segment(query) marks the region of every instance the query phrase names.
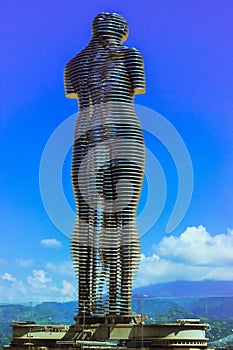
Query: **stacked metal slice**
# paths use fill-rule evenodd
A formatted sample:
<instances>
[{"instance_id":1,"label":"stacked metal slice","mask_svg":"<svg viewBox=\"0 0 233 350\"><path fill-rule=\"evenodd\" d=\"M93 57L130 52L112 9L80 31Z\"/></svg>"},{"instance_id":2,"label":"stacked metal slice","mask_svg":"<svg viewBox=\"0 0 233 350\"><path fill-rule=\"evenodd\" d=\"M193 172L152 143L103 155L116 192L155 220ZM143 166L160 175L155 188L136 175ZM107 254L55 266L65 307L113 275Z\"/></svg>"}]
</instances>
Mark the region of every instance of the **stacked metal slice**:
<instances>
[{"instance_id":1,"label":"stacked metal slice","mask_svg":"<svg viewBox=\"0 0 233 350\"><path fill-rule=\"evenodd\" d=\"M122 45L128 34L128 26L124 18L117 14L101 13L93 20L93 33L89 44L79 53L67 63L64 73L66 97L77 98L79 102L79 113L75 128L72 163L72 177L76 206L76 220L71 239L71 251L78 282L78 296L79 316L85 311L86 315L99 315L103 314L124 315L131 314L132 284L140 259L140 241L135 216L143 179L145 152L143 135L140 123L134 109L134 93L145 93L144 63L140 53L136 50Z\"/></svg>"}]
</instances>

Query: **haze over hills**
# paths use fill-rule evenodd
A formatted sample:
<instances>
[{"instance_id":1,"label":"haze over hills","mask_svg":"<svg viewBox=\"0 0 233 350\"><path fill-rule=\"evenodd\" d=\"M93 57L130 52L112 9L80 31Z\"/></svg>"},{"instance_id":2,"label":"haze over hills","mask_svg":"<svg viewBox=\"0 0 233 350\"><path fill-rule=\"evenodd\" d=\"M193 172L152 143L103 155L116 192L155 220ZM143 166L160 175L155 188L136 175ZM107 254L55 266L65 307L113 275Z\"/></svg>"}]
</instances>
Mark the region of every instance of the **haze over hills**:
<instances>
[{"instance_id":1,"label":"haze over hills","mask_svg":"<svg viewBox=\"0 0 233 350\"><path fill-rule=\"evenodd\" d=\"M220 344L224 337L226 344L232 344L231 336L233 325L233 282L219 281L212 281L190 282L179 281L175 282L163 283L134 289L134 296L132 306L133 312L145 314L148 318L148 322L157 323L175 322L178 318L199 318L212 326L211 331L207 334L210 341L214 341ZM77 311L77 302L75 301L61 303L55 302L51 302L21 304L4 304L0 305L0 346L10 341L11 329L10 325L13 320L22 321L27 321L32 320L37 323L48 324L71 324L75 322L73 318Z\"/></svg>"},{"instance_id":2,"label":"haze over hills","mask_svg":"<svg viewBox=\"0 0 233 350\"><path fill-rule=\"evenodd\" d=\"M233 296L233 281L215 281L205 280L203 281L177 281L164 283L154 284L149 285L136 288L133 291L133 295L136 296L160 297L193 297L216 296Z\"/></svg>"}]
</instances>

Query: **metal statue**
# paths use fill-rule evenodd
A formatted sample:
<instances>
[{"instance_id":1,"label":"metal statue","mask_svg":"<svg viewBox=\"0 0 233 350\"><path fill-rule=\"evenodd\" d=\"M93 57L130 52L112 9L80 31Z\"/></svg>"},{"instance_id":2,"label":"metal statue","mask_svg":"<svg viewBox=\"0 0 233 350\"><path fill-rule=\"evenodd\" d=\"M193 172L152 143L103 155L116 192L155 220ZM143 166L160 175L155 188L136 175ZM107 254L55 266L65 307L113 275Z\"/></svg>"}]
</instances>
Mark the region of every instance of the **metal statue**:
<instances>
[{"instance_id":1,"label":"metal statue","mask_svg":"<svg viewBox=\"0 0 233 350\"><path fill-rule=\"evenodd\" d=\"M79 316L85 311L86 315L131 315L132 284L140 259L140 238L137 230L136 217L136 212L144 174L145 150L142 129L134 108L134 94L145 93L145 81L143 60L139 51L122 45L128 35L128 25L123 17L115 13L100 13L93 21L92 37L88 45L72 59L67 63L64 73L65 89L67 98L77 98L79 103L79 113L75 128L72 161L72 179L76 205L76 220L71 239L71 252L78 283L78 298Z\"/></svg>"}]
</instances>

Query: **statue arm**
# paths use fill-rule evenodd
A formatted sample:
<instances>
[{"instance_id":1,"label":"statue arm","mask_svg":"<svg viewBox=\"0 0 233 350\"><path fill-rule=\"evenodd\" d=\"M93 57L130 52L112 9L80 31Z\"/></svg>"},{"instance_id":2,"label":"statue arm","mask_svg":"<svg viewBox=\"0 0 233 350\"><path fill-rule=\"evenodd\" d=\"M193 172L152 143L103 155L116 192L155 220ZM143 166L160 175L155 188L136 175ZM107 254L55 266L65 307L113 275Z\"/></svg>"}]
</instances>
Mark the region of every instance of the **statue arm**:
<instances>
[{"instance_id":1,"label":"statue arm","mask_svg":"<svg viewBox=\"0 0 233 350\"><path fill-rule=\"evenodd\" d=\"M129 49L129 51L126 57L126 64L130 79L132 87L134 94L142 94L146 92L145 74L144 69L144 62L142 56L138 50L134 48L133 49Z\"/></svg>"},{"instance_id":2,"label":"statue arm","mask_svg":"<svg viewBox=\"0 0 233 350\"><path fill-rule=\"evenodd\" d=\"M64 70L64 80L65 96L68 98L76 98L77 100L78 96L77 93L75 93L71 80L69 75L69 71L67 67L67 65Z\"/></svg>"}]
</instances>

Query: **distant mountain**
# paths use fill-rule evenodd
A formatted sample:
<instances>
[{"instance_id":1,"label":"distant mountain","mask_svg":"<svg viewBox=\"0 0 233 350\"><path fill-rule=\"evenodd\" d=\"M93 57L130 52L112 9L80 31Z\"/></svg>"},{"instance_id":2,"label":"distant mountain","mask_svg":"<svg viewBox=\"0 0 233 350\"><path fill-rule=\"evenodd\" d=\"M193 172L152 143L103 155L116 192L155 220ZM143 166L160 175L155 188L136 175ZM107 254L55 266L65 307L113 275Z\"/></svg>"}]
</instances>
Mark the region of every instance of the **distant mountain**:
<instances>
[{"instance_id":1,"label":"distant mountain","mask_svg":"<svg viewBox=\"0 0 233 350\"><path fill-rule=\"evenodd\" d=\"M183 297L173 297L165 298L167 297L147 298L146 297L142 299L133 299L132 306L133 311L140 314L146 314L147 316L157 320L159 320L161 315L169 313L173 310L175 310L181 315L177 318L209 318L215 320L220 320L233 319L233 297L205 297L201 298L195 297L181 298Z\"/></svg>"},{"instance_id":2,"label":"distant mountain","mask_svg":"<svg viewBox=\"0 0 233 350\"><path fill-rule=\"evenodd\" d=\"M206 317L215 320L233 319L233 282L229 281L202 281L198 282L188 281L177 281L175 282L163 283L134 289L133 294L134 298L133 303L133 310L139 313L144 313L151 317L156 316L157 320L161 315L171 311L175 305L175 309L182 307L179 310L181 315L186 314L181 312L183 309L197 317L201 318Z\"/></svg>"},{"instance_id":3,"label":"distant mountain","mask_svg":"<svg viewBox=\"0 0 233 350\"><path fill-rule=\"evenodd\" d=\"M203 281L179 281L164 283L150 285L143 287L135 288L133 291L133 295L136 297L141 297L145 296L152 297L197 297L220 296L233 296L233 281L211 281L205 280Z\"/></svg>"},{"instance_id":4,"label":"distant mountain","mask_svg":"<svg viewBox=\"0 0 233 350\"><path fill-rule=\"evenodd\" d=\"M217 341L224 338L224 341L228 344L232 344L232 340L231 336L233 327L233 297L220 296L216 297L200 297L202 291L207 291L211 284L206 283L194 293L199 295L193 297L189 296L185 298L177 295L179 286L184 286L185 296L187 296L187 288L192 286L194 289L194 284L190 282L183 284L185 282L169 283L153 286L152 291L161 291L168 293L169 297L163 296L153 297L144 289L140 288L141 294L137 293L138 298L133 298L132 308L135 313L143 314L148 317L147 323L161 323L174 322L178 319L185 318L199 318L213 327L211 329L206 336L212 341ZM25 321L33 320L37 323L48 324L74 324L73 318L76 313L77 302L68 302L64 303L50 302L45 302L40 304L30 306L17 304L13 305L8 304L0 305L0 345L10 342L11 329L10 325L12 320ZM230 292L230 285L220 282L222 287L227 285L227 289L223 290ZM218 288L213 289L216 291L221 287L218 283ZM172 291L174 296L170 296ZM145 296L146 291L148 296Z\"/></svg>"},{"instance_id":5,"label":"distant mountain","mask_svg":"<svg viewBox=\"0 0 233 350\"><path fill-rule=\"evenodd\" d=\"M232 349L233 339L233 334L231 334L227 336L216 341L209 342L209 347L212 347L222 349Z\"/></svg>"},{"instance_id":6,"label":"distant mountain","mask_svg":"<svg viewBox=\"0 0 233 350\"><path fill-rule=\"evenodd\" d=\"M74 315L77 314L77 302L72 301L72 302L61 303L55 302L44 302L40 304L39 304L32 308L32 316L35 321L39 323L39 322L44 323L48 322L48 314L49 316L49 322L52 323L56 323L69 324L74 323Z\"/></svg>"},{"instance_id":7,"label":"distant mountain","mask_svg":"<svg viewBox=\"0 0 233 350\"><path fill-rule=\"evenodd\" d=\"M11 326L12 321L33 321L40 324L74 324L74 316L77 312L77 302L68 302L64 303L50 302L44 302L31 307L27 305L15 304L8 304L0 305L0 349L3 344L9 343L12 331Z\"/></svg>"}]
</instances>

